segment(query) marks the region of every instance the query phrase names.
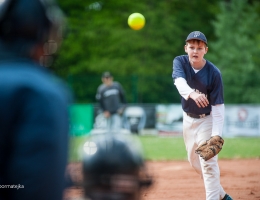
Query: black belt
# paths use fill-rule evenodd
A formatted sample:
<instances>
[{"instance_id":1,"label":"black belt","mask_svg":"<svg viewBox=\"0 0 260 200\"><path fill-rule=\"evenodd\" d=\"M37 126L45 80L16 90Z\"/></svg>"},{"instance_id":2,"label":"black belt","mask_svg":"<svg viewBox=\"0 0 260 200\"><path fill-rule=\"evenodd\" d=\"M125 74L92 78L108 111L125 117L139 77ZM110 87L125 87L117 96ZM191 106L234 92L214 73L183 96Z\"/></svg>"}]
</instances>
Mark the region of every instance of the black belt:
<instances>
[{"instance_id":1,"label":"black belt","mask_svg":"<svg viewBox=\"0 0 260 200\"><path fill-rule=\"evenodd\" d=\"M186 113L187 115L193 118L197 118L197 119L206 117L206 116L210 115L210 111L209 113L198 115L190 113Z\"/></svg>"}]
</instances>

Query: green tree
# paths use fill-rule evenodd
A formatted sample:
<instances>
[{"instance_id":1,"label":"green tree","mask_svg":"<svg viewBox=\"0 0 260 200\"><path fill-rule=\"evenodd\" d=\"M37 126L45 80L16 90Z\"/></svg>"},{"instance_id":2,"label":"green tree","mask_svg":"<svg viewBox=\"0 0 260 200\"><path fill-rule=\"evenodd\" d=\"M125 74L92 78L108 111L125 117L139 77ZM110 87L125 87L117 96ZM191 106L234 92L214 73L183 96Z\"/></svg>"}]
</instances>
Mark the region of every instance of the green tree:
<instances>
[{"instance_id":1,"label":"green tree","mask_svg":"<svg viewBox=\"0 0 260 200\"><path fill-rule=\"evenodd\" d=\"M77 101L88 102L93 102L96 89L100 82L100 76L103 71L108 70L114 74L115 78L119 80L126 89L127 93L127 98L129 102L149 103L174 103L179 102L180 97L175 87L174 88L171 76L172 70L172 62L175 56L185 53L183 48L185 39L189 32L196 30L200 30L206 34L210 40L214 38L214 34L212 34L213 27L211 23L219 9L217 5L218 0L214 0L210 1L206 0L167 0L162 1L150 0L145 0L141 1L135 0L106 0L101 1L79 0L59 0L60 4L68 18L68 31L64 41L59 55L53 68L58 74L68 80L74 91ZM146 17L146 25L142 30L136 31L130 29L127 23L128 16L135 12L140 12Z\"/></svg>"},{"instance_id":2,"label":"green tree","mask_svg":"<svg viewBox=\"0 0 260 200\"><path fill-rule=\"evenodd\" d=\"M225 103L259 103L260 101L259 97L260 91L260 62L259 58L260 48L260 42L259 38L260 28L260 19L258 9L259 11L259 4L256 0L250 3L246 0L231 0L229 1L224 1L220 3L221 12L216 16L217 20L213 22L216 38L215 42L209 42L209 50L212 51L208 56L220 69L223 77L224 85Z\"/></svg>"}]
</instances>

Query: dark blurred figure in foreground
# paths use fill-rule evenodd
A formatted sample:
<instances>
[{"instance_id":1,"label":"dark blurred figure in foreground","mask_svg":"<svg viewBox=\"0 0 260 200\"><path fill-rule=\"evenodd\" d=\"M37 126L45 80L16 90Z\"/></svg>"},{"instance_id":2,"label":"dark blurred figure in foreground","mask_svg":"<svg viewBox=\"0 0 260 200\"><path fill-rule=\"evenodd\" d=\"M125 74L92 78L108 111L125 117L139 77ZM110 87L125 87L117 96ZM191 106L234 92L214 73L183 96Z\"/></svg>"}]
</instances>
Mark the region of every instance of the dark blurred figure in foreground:
<instances>
[{"instance_id":1,"label":"dark blurred figure in foreground","mask_svg":"<svg viewBox=\"0 0 260 200\"><path fill-rule=\"evenodd\" d=\"M84 190L85 198L89 200L137 200L141 199L141 190L142 188L151 186L152 180L150 176L147 172L147 169L143 157L140 144L139 146L137 140L132 136L119 134L117 135L107 134L105 135L97 135L85 143L84 147L85 153L83 159Z\"/></svg>"},{"instance_id":2,"label":"dark blurred figure in foreground","mask_svg":"<svg viewBox=\"0 0 260 200\"><path fill-rule=\"evenodd\" d=\"M51 64L52 60L52 54L56 52L61 42L61 29L64 19L60 10L51 0L6 0L0 2L0 188L0 199L9 200L61 200L64 187L64 177L67 160L68 136L69 125L68 120L68 109L70 98L70 93L65 85L53 75L45 66Z\"/></svg>"}]
</instances>

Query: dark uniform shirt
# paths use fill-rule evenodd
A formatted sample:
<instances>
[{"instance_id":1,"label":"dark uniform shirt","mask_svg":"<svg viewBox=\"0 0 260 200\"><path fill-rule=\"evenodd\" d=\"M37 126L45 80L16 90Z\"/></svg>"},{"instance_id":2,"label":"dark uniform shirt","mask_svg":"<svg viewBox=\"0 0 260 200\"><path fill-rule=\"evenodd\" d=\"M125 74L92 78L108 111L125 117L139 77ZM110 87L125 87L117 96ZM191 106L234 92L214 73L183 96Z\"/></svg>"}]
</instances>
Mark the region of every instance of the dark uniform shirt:
<instances>
[{"instance_id":1,"label":"dark uniform shirt","mask_svg":"<svg viewBox=\"0 0 260 200\"><path fill-rule=\"evenodd\" d=\"M224 102L223 87L222 78L221 74L219 70L215 65L210 62L206 60L206 64L199 72L195 73L190 63L187 54L182 56L178 56L174 59L173 64L173 69L172 78L175 79L181 77L185 79L190 87L195 90L195 92L201 93L205 94L210 103L207 107L199 108L193 100L189 98L188 100L182 99L181 101L183 110L188 113L191 113L199 115L211 112L211 105L223 104Z\"/></svg>"},{"instance_id":2,"label":"dark uniform shirt","mask_svg":"<svg viewBox=\"0 0 260 200\"><path fill-rule=\"evenodd\" d=\"M125 94L123 89L120 83L116 82L112 82L114 83L110 86L103 84L99 86L97 91L96 98L99 102L100 106L103 111L108 111L112 114L114 114L125 104L126 104Z\"/></svg>"},{"instance_id":3,"label":"dark uniform shirt","mask_svg":"<svg viewBox=\"0 0 260 200\"><path fill-rule=\"evenodd\" d=\"M0 188L0 199L17 200L61 200L64 187L65 168L67 163L68 137L69 127L68 118L69 93L65 86L46 69L28 60L21 60L23 61L0 62L0 185L7 188ZM12 185L20 189L9 189Z\"/></svg>"}]
</instances>

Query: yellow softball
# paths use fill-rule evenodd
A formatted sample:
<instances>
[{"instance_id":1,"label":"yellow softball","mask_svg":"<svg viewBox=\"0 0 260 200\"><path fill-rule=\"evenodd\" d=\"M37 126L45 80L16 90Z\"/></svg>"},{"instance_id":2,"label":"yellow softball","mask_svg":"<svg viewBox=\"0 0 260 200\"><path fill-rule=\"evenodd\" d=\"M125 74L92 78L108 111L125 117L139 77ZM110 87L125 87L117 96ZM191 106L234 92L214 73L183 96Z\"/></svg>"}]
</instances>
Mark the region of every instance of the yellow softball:
<instances>
[{"instance_id":1,"label":"yellow softball","mask_svg":"<svg viewBox=\"0 0 260 200\"><path fill-rule=\"evenodd\" d=\"M142 29L145 25L145 19L143 15L139 13L135 13L131 14L128 18L128 25L134 30L138 30Z\"/></svg>"}]
</instances>

